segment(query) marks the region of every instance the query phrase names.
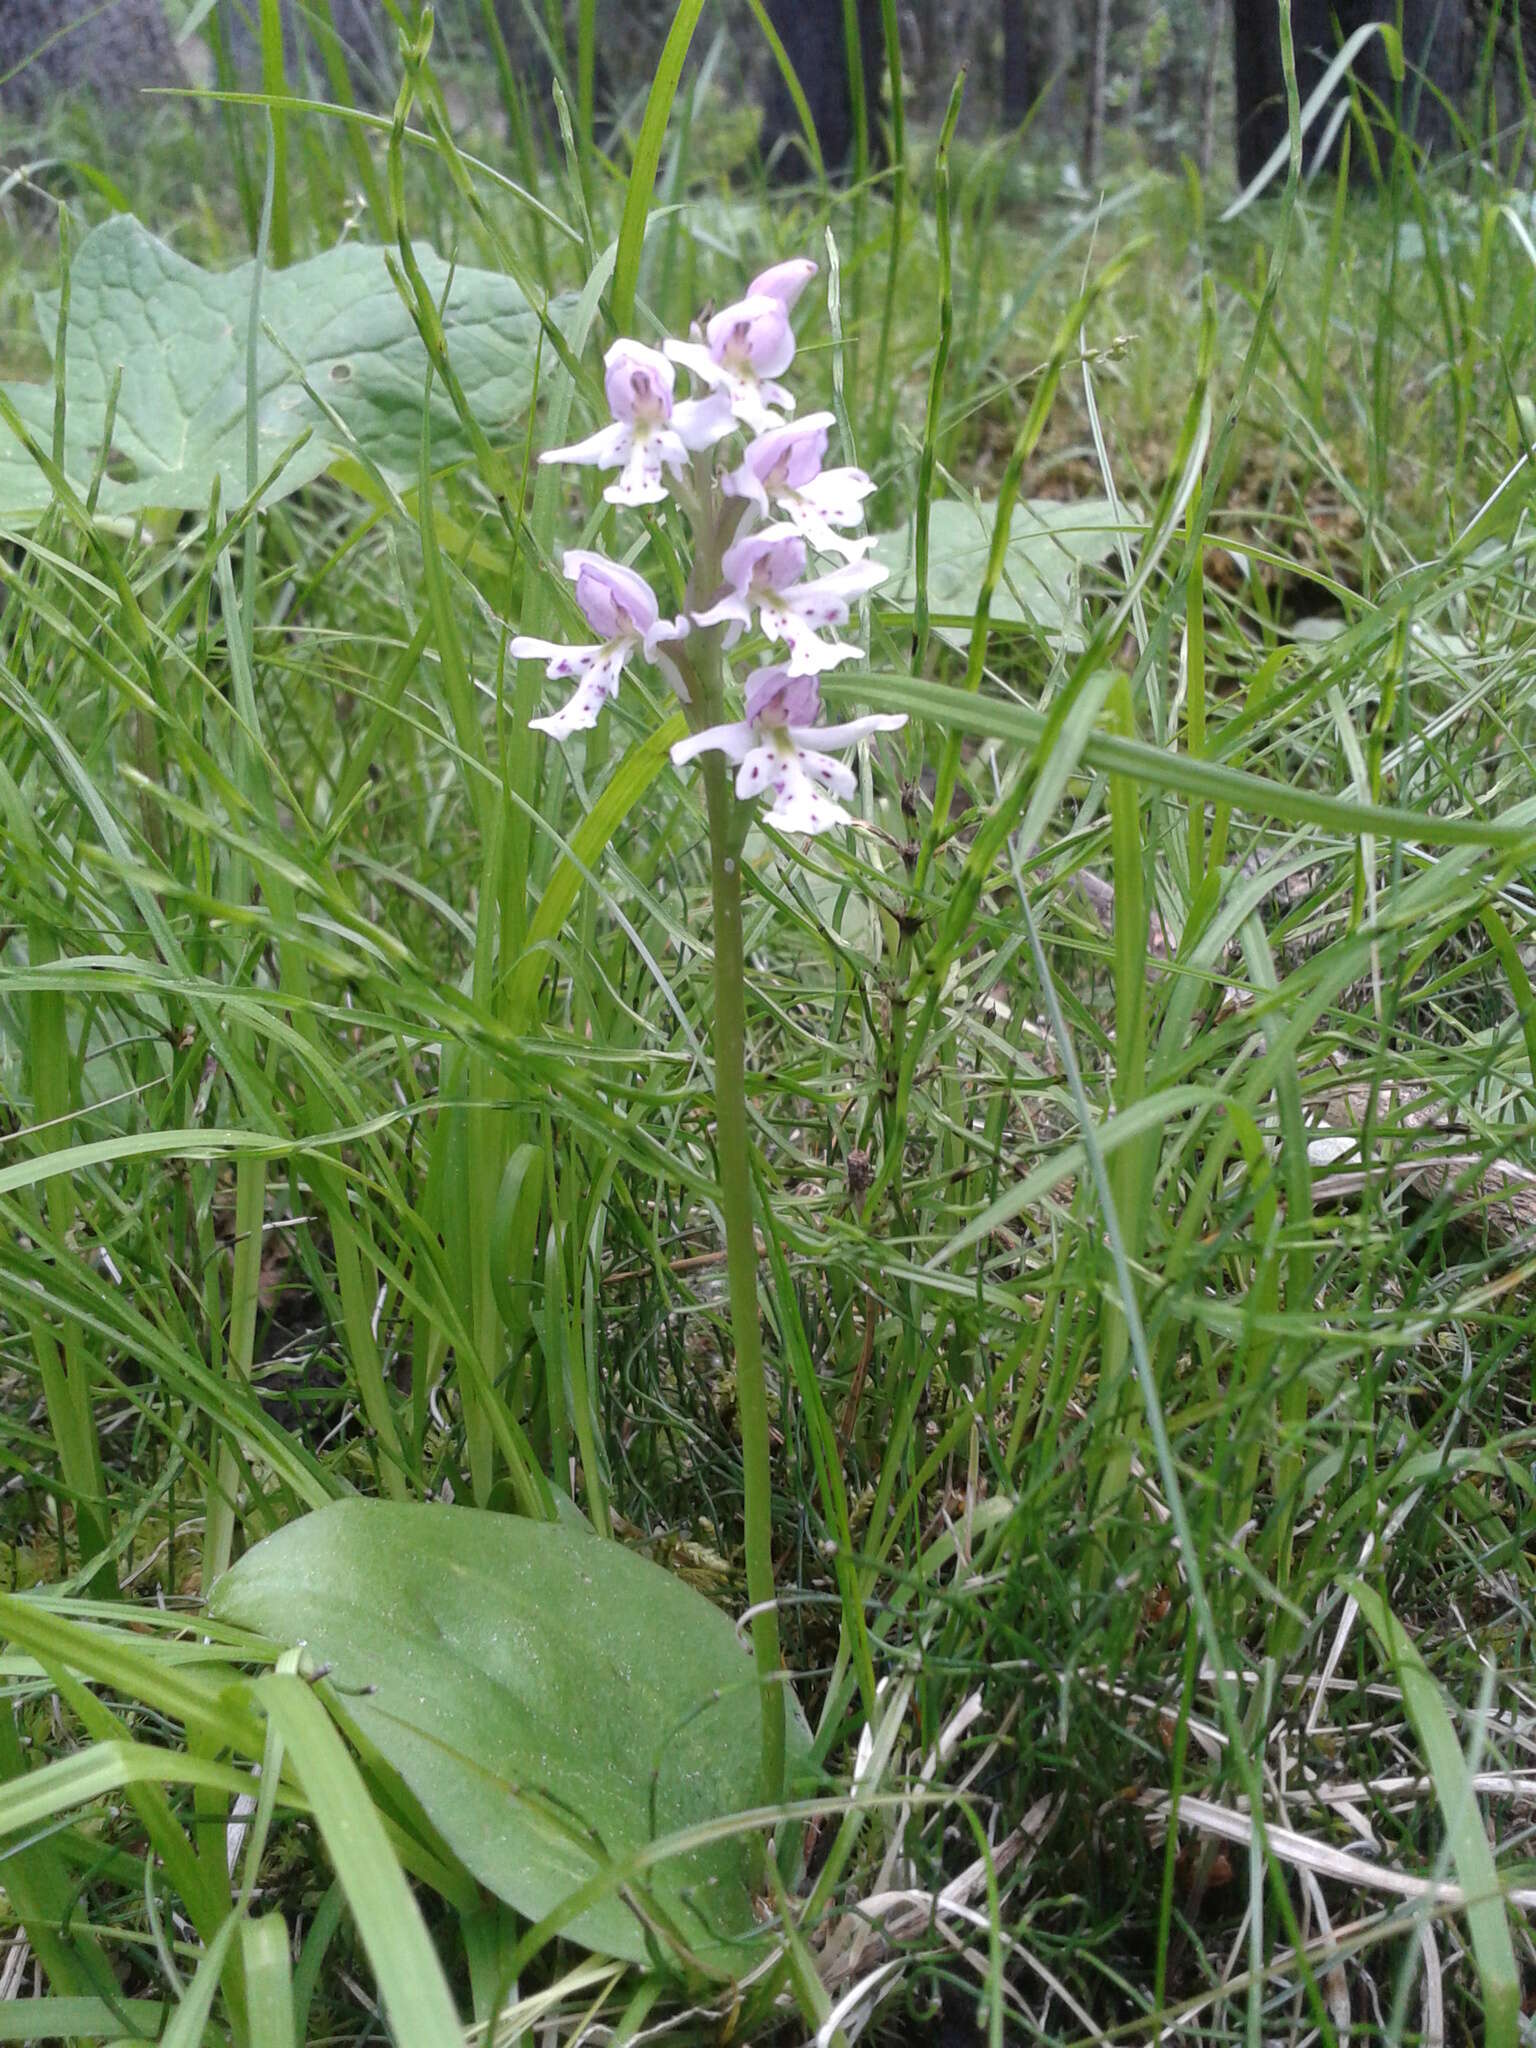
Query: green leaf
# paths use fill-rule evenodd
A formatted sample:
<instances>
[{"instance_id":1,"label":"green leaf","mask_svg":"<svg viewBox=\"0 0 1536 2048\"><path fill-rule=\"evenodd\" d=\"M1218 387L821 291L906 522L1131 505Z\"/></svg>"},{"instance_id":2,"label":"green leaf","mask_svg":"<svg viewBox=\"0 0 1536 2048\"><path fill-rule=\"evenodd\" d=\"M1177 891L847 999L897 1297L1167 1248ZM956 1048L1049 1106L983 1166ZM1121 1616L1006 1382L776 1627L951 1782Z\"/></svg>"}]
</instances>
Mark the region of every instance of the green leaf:
<instances>
[{"instance_id":1,"label":"green leaf","mask_svg":"<svg viewBox=\"0 0 1536 2048\"><path fill-rule=\"evenodd\" d=\"M704 0L680 0L653 77L629 173L619 238L611 302L614 328L621 334L628 332L632 324L646 225L665 133L691 39L703 9Z\"/></svg>"},{"instance_id":2,"label":"green leaf","mask_svg":"<svg viewBox=\"0 0 1536 2048\"><path fill-rule=\"evenodd\" d=\"M1349 1582L1349 1589L1367 1623L1390 1660L1409 1719L1434 1788L1458 1881L1466 1897L1465 1914L1483 1992L1484 2040L1490 2048L1514 2048L1520 2029L1521 1977L1499 1879L1466 1759L1439 1689L1414 1642L1378 1593L1361 1582Z\"/></svg>"},{"instance_id":3,"label":"green leaf","mask_svg":"<svg viewBox=\"0 0 1536 2048\"><path fill-rule=\"evenodd\" d=\"M471 1510L352 1500L302 1518L256 1546L213 1588L213 1614L325 1661L358 1734L396 1770L455 1853L482 1884L537 1922L613 1863L633 1856L664 1835L752 1808L759 1782L760 1716L751 1662L728 1618L683 1582L641 1557L575 1528ZM749 1831L652 1862L642 1878L647 1899L704 1967L728 1973L752 1938L760 1843ZM639 1918L614 1889L562 1930L589 1948L639 1961L649 1953Z\"/></svg>"},{"instance_id":4,"label":"green leaf","mask_svg":"<svg viewBox=\"0 0 1536 2048\"><path fill-rule=\"evenodd\" d=\"M130 2037L149 2040L158 2038L166 2016L163 2004L140 1999L117 1999L110 2006L103 2000L87 1997L30 1997L0 2002L0 2042L16 2041L30 2043L55 2040L112 2040Z\"/></svg>"},{"instance_id":5,"label":"green leaf","mask_svg":"<svg viewBox=\"0 0 1536 2048\"><path fill-rule=\"evenodd\" d=\"M73 257L65 364L68 407L64 472L83 498L98 462L108 391L118 365L124 373L99 510L107 519L159 508L205 511L217 475L226 506L246 498L246 334L253 278L250 264L223 273L203 270L151 235L136 219L119 215L94 229ZM400 486L415 481L419 459L427 356L378 248L348 243L262 279L262 317L277 343L263 334L257 350L258 470L263 477L306 431L310 436L268 489L268 501L290 494L344 454L360 452ZM491 271L455 268L421 247L420 266L442 312L448 348L466 394L489 431L504 432L525 414L531 398L539 318L514 281ZM0 430L0 518L25 523L47 508L47 481L14 433ZM4 387L22 420L45 450L50 444L54 386L50 382ZM433 392L431 437L435 461L446 466L469 452L446 393ZM42 292L35 301L39 326L50 347L56 334L58 294Z\"/></svg>"},{"instance_id":6,"label":"green leaf","mask_svg":"<svg viewBox=\"0 0 1536 2048\"><path fill-rule=\"evenodd\" d=\"M283 1740L289 1767L304 1790L364 1945L396 2041L452 2048L463 2040L452 1998L406 1876L391 1849L387 1831L341 1738L307 1684L295 1675L279 1672L259 1680L257 1689L270 1724Z\"/></svg>"},{"instance_id":7,"label":"green leaf","mask_svg":"<svg viewBox=\"0 0 1536 2048\"><path fill-rule=\"evenodd\" d=\"M1124 523L1106 499L1092 498L1068 501L1020 500L1014 509L1002 577L991 604L992 623L1029 624L1076 647L1085 644L1078 590L1081 568L1108 555ZM986 571L996 508L989 503L947 498L931 505L929 529L928 600L930 613L952 645L967 643ZM877 601L907 613L915 610L918 588L913 529L908 527L878 536L873 557L892 572Z\"/></svg>"}]
</instances>

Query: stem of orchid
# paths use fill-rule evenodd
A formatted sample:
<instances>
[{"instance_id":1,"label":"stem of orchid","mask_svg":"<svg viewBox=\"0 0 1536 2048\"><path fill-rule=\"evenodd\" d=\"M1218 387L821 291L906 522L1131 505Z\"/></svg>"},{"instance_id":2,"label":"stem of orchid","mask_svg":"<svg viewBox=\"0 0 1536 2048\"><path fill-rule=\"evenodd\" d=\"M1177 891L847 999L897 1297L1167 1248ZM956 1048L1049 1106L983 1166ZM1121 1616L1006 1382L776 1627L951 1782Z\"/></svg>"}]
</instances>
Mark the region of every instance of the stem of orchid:
<instances>
[{"instance_id":1,"label":"stem of orchid","mask_svg":"<svg viewBox=\"0 0 1536 2048\"><path fill-rule=\"evenodd\" d=\"M757 1287L757 1265L745 1082L745 998L741 863L728 765L718 753L702 762L710 837L714 925L714 1077L720 1200L725 1232L728 1286L742 1445L747 1588L752 1612L751 1637L761 1700L764 1803L777 1805L784 1793L786 1717L772 1547L769 1415Z\"/></svg>"}]
</instances>

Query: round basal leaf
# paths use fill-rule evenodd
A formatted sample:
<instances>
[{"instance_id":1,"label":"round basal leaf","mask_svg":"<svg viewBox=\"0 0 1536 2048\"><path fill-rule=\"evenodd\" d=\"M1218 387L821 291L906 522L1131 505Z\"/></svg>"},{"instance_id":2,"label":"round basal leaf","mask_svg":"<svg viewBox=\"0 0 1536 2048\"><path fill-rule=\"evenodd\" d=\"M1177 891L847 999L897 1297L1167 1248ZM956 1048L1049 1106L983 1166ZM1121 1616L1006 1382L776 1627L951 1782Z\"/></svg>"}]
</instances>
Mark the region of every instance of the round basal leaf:
<instances>
[{"instance_id":1,"label":"round basal leaf","mask_svg":"<svg viewBox=\"0 0 1536 2048\"><path fill-rule=\"evenodd\" d=\"M1140 532L1117 521L1113 507L1101 497L1066 501L1020 500L1015 504L1001 579L992 597L991 618L996 623L1032 625L1055 641L1084 644L1079 591L1082 566L1104 559L1114 548L1118 531ZM930 507L928 591L930 614L944 637L956 645L967 644L989 558L996 506L959 499L941 499ZM878 536L873 556L891 572L878 594L880 605L911 611L917 587L913 529L910 523L903 529Z\"/></svg>"},{"instance_id":2,"label":"round basal leaf","mask_svg":"<svg viewBox=\"0 0 1536 2048\"><path fill-rule=\"evenodd\" d=\"M204 270L161 242L131 216L116 216L87 235L73 257L65 361L67 408L63 470L81 497L103 463L99 513L116 519L155 508L205 511L217 476L226 510L247 496L247 345L254 274L252 264L221 272ZM400 486L417 479L428 365L425 350L378 247L347 242L262 279L255 383L258 476L262 478L302 433L312 437L268 488L268 501L290 494L342 457L361 452ZM440 305L447 348L461 386L490 433L504 432L522 420L530 403L540 334L537 314L512 278L461 265L456 270L424 244L416 252L428 288ZM0 422L0 518L27 524L48 505L51 487L19 441ZM5 387L25 426L44 449L50 448L55 392L51 381ZM445 466L470 452L460 422L439 379L431 397L433 460ZM39 293L35 308L42 339L52 351L57 337L58 294ZM123 372L110 449L101 451L108 393L117 367ZM572 301L559 298L548 309L558 322Z\"/></svg>"},{"instance_id":3,"label":"round basal leaf","mask_svg":"<svg viewBox=\"0 0 1536 2048\"><path fill-rule=\"evenodd\" d=\"M542 1918L611 1861L629 1857L657 1838L754 1807L759 1802L760 1714L752 1664L727 1617L678 1578L591 1531L467 1509L349 1499L326 1506L260 1542L213 1587L211 1613L286 1646L301 1644L323 1665L357 1731L400 1775L453 1850L478 1880L532 1921ZM641 1911L614 1892L583 1910L564 1931L593 1950L639 1961L648 1955L640 1911L670 1925L705 1969L734 1975L751 1962L762 1840L748 1830L649 1866L629 1888Z\"/></svg>"}]
</instances>

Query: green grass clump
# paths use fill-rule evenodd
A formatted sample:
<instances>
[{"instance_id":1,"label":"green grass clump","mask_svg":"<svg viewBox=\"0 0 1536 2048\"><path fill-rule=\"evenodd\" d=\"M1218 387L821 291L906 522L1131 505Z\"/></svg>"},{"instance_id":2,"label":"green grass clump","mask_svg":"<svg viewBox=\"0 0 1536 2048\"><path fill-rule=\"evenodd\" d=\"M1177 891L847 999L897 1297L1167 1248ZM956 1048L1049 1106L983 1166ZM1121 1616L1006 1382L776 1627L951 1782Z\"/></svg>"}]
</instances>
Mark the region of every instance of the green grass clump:
<instances>
[{"instance_id":1,"label":"green grass clump","mask_svg":"<svg viewBox=\"0 0 1536 2048\"><path fill-rule=\"evenodd\" d=\"M289 111L268 201L257 109L167 114L137 161L47 168L8 195L7 373L39 374L47 353L18 312L59 269L51 193L79 231L121 198L201 261L244 261L282 203L294 258L352 231L396 248L406 295L417 244L585 301L571 364L548 342L535 418L466 420L472 460L400 490L349 467L274 505L103 526L72 496L0 538L0 1350L5 1679L0 2029L44 2036L251 2040L378 2038L374 1989L436 2026L435 1985L507 2042L554 2015L564 2038L717 2038L728 2020L663 1969L621 1971L505 1924L375 1758L353 1756L291 1668L247 1686L252 1646L199 1613L214 1574L269 1531L348 1491L540 1514L560 1490L737 1613L743 1604L741 1464L713 1190L707 856L698 795L654 741L668 707L631 688L588 743L559 753L526 730L542 681L506 662L506 630L561 631L558 550L613 537L596 488L530 458L589 419L607 318L652 341L777 257L814 253L833 307L803 322L801 409L836 409L893 533L922 505L973 500L1025 550L928 565L965 605L872 602L869 667L827 690L914 718L870 763L860 835L748 849L748 1038L777 1460L774 1517L784 1640L824 1781L776 1977L749 1994L749 2039L800 2039L828 2018L892 2043L980 2025L995 2040L1514 2040L1530 1905L1536 1007L1536 630L1527 496L1536 273L1515 203L1474 175L1430 181L1401 152L1380 191L1316 190L1222 222L1216 193L1148 174L1097 204L1026 188L995 151L951 162L933 137L852 192L770 196L742 164L719 58L599 149L573 79L570 159L533 160L528 132L463 151L428 61L343 179L343 119ZM1022 537L1037 501L1091 501L1099 544L1064 550ZM677 569L665 518L638 558L661 589Z\"/></svg>"}]
</instances>

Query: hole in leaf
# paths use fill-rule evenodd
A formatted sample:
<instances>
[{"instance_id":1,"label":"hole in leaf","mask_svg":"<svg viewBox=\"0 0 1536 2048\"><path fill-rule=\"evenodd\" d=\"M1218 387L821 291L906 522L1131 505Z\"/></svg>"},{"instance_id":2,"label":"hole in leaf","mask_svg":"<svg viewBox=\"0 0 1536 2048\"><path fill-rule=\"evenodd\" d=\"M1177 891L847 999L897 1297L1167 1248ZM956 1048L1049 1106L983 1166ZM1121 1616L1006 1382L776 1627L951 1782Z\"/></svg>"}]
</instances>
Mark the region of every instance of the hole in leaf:
<instances>
[{"instance_id":1,"label":"hole in leaf","mask_svg":"<svg viewBox=\"0 0 1536 2048\"><path fill-rule=\"evenodd\" d=\"M353 373L352 366L343 360L332 364L329 373L330 379L335 383L345 383L351 380Z\"/></svg>"},{"instance_id":2,"label":"hole in leaf","mask_svg":"<svg viewBox=\"0 0 1536 2048\"><path fill-rule=\"evenodd\" d=\"M103 468L105 478L117 482L131 482L138 479L139 473L135 460L114 444L108 451ZM101 454L100 445L95 443L87 451L93 467L99 462Z\"/></svg>"}]
</instances>

